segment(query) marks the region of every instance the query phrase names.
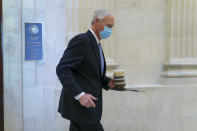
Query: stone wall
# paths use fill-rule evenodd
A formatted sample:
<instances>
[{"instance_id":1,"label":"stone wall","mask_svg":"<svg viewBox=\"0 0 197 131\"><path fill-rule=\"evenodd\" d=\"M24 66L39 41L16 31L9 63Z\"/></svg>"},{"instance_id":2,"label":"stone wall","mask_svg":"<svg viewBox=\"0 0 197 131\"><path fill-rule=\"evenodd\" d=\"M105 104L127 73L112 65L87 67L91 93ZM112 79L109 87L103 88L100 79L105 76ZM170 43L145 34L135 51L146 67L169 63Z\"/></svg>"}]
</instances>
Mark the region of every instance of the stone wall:
<instances>
[{"instance_id":1,"label":"stone wall","mask_svg":"<svg viewBox=\"0 0 197 131\"><path fill-rule=\"evenodd\" d=\"M65 130L67 121L63 120L57 112L57 108L59 97L59 90L57 93L57 88L61 91L61 86L56 75L55 69L61 56L63 52L66 47L66 21L70 21L66 13L66 3L73 2L70 0L65 1L59 0L55 1L49 0L48 1L42 0L17 0L19 1L3 0L3 6L4 12L3 17L4 21L3 22L3 37L4 41L3 45L4 67L4 101L5 105L4 109L5 121L5 131L42 131ZM24 39L24 22L43 22L43 60L38 62L32 61L24 61L24 44L25 46Z\"/></svg>"},{"instance_id":2,"label":"stone wall","mask_svg":"<svg viewBox=\"0 0 197 131\"><path fill-rule=\"evenodd\" d=\"M192 87L185 87L187 86L180 87L162 87L144 88L138 89L146 93L138 92L139 93L133 92L117 92L113 91L104 93L104 110L102 122L106 130L107 131L196 131L197 129L196 123L197 119L197 112L196 114L197 106L197 98L196 96L197 90L196 86Z\"/></svg>"},{"instance_id":3,"label":"stone wall","mask_svg":"<svg viewBox=\"0 0 197 131\"><path fill-rule=\"evenodd\" d=\"M115 60L119 63L119 67L126 69L127 75L127 81L129 85L144 85L151 86L159 83L159 79L161 74L163 63L165 59L167 42L167 0L153 0L149 1L141 0L122 0L124 1L115 0L115 10L116 22L114 30L115 36Z\"/></svg>"}]
</instances>

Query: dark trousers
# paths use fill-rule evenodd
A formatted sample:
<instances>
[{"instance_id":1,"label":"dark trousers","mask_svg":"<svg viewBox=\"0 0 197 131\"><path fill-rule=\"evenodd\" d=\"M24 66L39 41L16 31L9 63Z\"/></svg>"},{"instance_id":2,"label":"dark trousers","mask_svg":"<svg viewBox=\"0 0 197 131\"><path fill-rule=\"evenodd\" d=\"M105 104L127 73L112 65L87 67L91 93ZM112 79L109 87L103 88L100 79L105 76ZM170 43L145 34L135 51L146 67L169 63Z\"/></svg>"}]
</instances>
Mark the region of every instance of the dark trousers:
<instances>
[{"instance_id":1,"label":"dark trousers","mask_svg":"<svg viewBox=\"0 0 197 131\"><path fill-rule=\"evenodd\" d=\"M104 131L103 127L102 127L101 123L95 125L91 125L79 124L75 122L70 122L70 126L69 131Z\"/></svg>"}]
</instances>

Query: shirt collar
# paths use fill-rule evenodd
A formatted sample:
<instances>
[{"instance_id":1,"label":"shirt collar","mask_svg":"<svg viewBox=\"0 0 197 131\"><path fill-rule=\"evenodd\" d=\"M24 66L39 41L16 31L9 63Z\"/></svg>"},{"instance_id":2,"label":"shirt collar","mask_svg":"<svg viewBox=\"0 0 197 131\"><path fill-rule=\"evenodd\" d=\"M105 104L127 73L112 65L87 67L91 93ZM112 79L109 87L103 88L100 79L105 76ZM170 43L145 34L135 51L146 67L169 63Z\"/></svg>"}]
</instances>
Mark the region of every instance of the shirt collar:
<instances>
[{"instance_id":1,"label":"shirt collar","mask_svg":"<svg viewBox=\"0 0 197 131\"><path fill-rule=\"evenodd\" d=\"M90 30L96 40L97 44L99 44L100 43L98 38L92 29L90 27L89 31Z\"/></svg>"}]
</instances>

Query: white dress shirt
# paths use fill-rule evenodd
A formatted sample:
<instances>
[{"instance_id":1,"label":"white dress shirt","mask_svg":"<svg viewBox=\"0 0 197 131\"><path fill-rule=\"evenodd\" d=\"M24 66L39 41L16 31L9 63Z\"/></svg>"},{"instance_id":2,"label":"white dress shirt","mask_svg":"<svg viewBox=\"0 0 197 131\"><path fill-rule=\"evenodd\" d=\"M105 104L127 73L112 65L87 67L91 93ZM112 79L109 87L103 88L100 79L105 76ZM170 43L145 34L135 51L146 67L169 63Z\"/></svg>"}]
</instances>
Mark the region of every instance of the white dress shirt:
<instances>
[{"instance_id":1,"label":"white dress shirt","mask_svg":"<svg viewBox=\"0 0 197 131\"><path fill-rule=\"evenodd\" d=\"M89 29L90 31L93 35L96 40L97 44L99 44L99 39L98 38L92 29L91 28ZM74 97L77 101L78 100L86 93L84 92L81 93Z\"/></svg>"}]
</instances>

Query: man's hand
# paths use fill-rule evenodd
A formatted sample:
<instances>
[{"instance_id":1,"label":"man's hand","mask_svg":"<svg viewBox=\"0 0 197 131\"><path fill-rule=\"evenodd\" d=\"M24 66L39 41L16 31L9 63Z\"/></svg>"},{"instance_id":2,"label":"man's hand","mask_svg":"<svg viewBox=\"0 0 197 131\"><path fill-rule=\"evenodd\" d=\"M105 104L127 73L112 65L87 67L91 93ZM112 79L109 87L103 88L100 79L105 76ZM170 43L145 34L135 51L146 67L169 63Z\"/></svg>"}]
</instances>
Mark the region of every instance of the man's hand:
<instances>
[{"instance_id":1,"label":"man's hand","mask_svg":"<svg viewBox=\"0 0 197 131\"><path fill-rule=\"evenodd\" d=\"M95 102L94 104L94 100L97 100L97 98L96 98L90 94L86 94L86 92L79 100L80 104L83 106L87 107L88 108L92 107L96 107Z\"/></svg>"},{"instance_id":2,"label":"man's hand","mask_svg":"<svg viewBox=\"0 0 197 131\"><path fill-rule=\"evenodd\" d=\"M112 80L114 79L110 80L109 85L110 88L113 89L115 88L114 80Z\"/></svg>"}]
</instances>

